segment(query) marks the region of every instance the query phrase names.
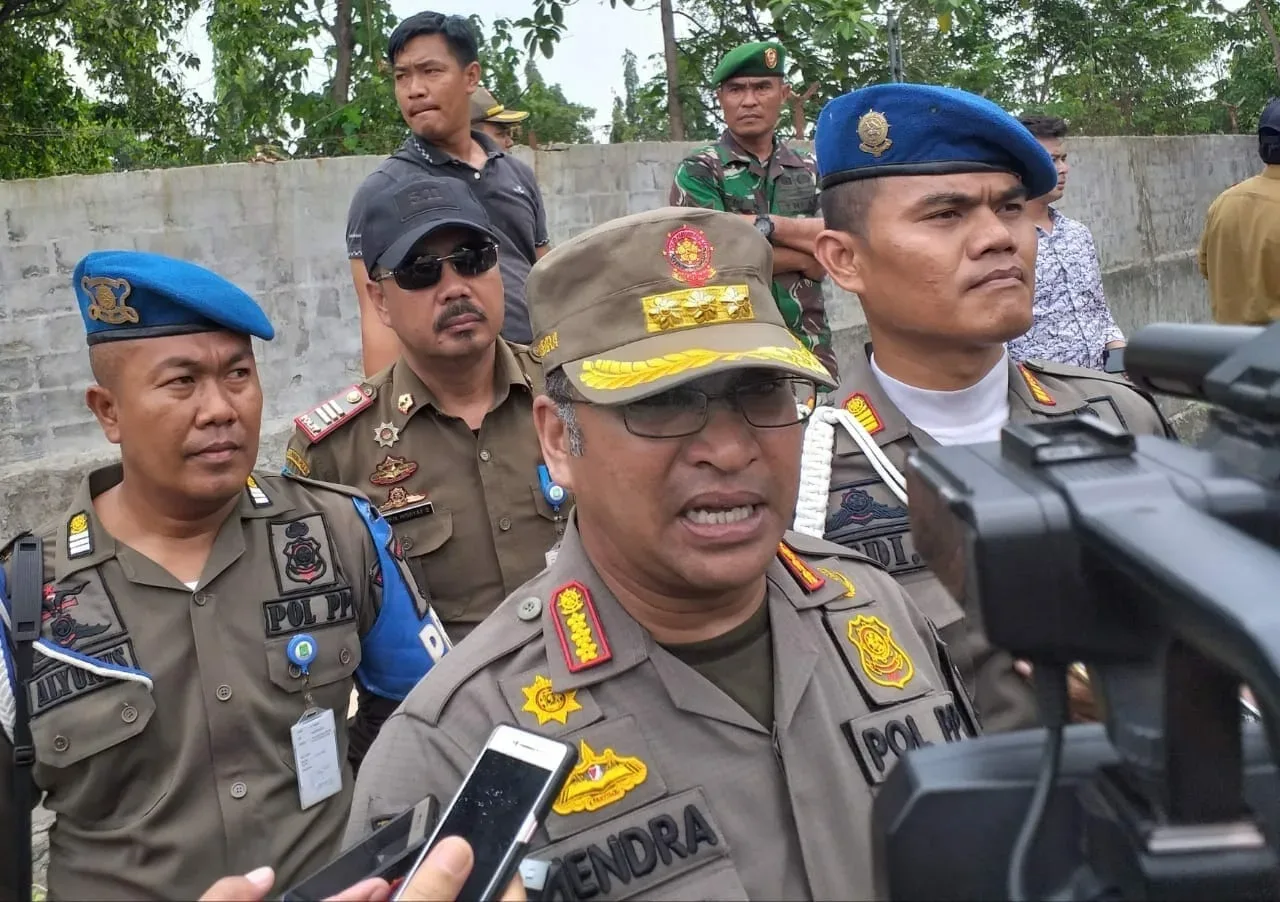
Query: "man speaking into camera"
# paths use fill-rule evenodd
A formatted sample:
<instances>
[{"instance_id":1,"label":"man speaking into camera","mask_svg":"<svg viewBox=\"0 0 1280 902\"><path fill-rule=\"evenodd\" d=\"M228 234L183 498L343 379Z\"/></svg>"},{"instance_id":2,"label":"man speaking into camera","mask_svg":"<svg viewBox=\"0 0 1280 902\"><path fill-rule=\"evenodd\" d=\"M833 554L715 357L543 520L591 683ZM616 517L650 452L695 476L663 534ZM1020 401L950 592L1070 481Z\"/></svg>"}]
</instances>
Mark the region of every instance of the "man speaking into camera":
<instances>
[{"instance_id":1,"label":"man speaking into camera","mask_svg":"<svg viewBox=\"0 0 1280 902\"><path fill-rule=\"evenodd\" d=\"M931 628L884 569L856 552L787 532L797 490L806 399L831 378L822 363L787 330L770 292L770 246L748 221L719 211L666 208L617 220L576 237L535 266L528 289L547 382L533 409L545 459L556 481L575 492L576 508L552 567L514 592L446 661L442 678L424 681L385 725L360 779L346 839L348 845L429 795L446 807L495 724L508 722L576 745L580 757L532 844L530 858L550 863L549 893L568 897L669 896L724 899L865 897L873 892L869 817L873 795L899 756L912 747L966 738L974 729L967 701Z\"/></svg>"}]
</instances>

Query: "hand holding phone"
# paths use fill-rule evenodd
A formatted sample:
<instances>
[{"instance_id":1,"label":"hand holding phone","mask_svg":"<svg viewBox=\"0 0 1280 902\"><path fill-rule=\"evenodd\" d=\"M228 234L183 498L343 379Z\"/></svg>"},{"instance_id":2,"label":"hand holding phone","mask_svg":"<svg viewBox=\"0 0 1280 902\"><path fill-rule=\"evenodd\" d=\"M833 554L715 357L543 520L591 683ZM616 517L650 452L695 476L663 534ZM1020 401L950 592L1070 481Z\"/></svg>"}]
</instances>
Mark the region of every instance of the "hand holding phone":
<instances>
[{"instance_id":1,"label":"hand holding phone","mask_svg":"<svg viewBox=\"0 0 1280 902\"><path fill-rule=\"evenodd\" d=\"M473 867L457 897L460 902L492 902L499 899L514 875L535 832L578 758L575 746L508 725L500 725L494 730L420 855L392 899L400 901L423 861L444 838L456 836L466 840L474 854Z\"/></svg>"}]
</instances>

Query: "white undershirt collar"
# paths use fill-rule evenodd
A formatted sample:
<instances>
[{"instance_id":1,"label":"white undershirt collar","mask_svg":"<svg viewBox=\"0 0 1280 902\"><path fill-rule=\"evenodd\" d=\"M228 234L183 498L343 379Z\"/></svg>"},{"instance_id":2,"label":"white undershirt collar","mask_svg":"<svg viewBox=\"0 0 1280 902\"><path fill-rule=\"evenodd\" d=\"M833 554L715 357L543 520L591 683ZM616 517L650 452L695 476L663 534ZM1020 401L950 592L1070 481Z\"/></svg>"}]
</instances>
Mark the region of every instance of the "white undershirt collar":
<instances>
[{"instance_id":1,"label":"white undershirt collar","mask_svg":"<svg viewBox=\"0 0 1280 902\"><path fill-rule=\"evenodd\" d=\"M922 430L942 445L964 444L999 440L1000 430L1009 420L1009 365L1006 351L991 370L972 386L954 391L938 391L919 388L902 382L884 373L877 365L873 354L870 361L871 368L882 389L889 399L915 427Z\"/></svg>"}]
</instances>

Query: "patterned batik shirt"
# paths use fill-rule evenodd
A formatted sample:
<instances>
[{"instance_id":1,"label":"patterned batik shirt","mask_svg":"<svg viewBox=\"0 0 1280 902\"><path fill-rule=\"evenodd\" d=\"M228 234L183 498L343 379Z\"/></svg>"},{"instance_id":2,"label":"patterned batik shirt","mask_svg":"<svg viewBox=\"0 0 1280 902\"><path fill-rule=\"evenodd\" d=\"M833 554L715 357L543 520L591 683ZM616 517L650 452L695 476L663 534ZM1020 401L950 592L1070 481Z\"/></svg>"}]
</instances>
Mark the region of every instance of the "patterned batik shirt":
<instances>
[{"instance_id":1,"label":"patterned batik shirt","mask_svg":"<svg viewBox=\"0 0 1280 902\"><path fill-rule=\"evenodd\" d=\"M1009 352L1015 360L1040 359L1099 370L1103 369L1103 352L1108 342L1125 340L1124 334L1115 322L1105 298L1096 248L1090 232L1084 225L1062 214L1051 206L1048 211L1054 229L1049 233L1037 226L1038 248L1036 267L1033 324L1024 335L1008 343Z\"/></svg>"},{"instance_id":2,"label":"patterned batik shirt","mask_svg":"<svg viewBox=\"0 0 1280 902\"><path fill-rule=\"evenodd\" d=\"M791 217L811 217L819 214L816 160L811 155L775 137L775 149L768 170L726 130L717 143L700 149L684 159L678 167L670 194L670 205L708 208L741 214L772 214ZM789 330L809 348L838 379L821 281L813 281L800 272L782 272L775 274L771 290Z\"/></svg>"}]
</instances>

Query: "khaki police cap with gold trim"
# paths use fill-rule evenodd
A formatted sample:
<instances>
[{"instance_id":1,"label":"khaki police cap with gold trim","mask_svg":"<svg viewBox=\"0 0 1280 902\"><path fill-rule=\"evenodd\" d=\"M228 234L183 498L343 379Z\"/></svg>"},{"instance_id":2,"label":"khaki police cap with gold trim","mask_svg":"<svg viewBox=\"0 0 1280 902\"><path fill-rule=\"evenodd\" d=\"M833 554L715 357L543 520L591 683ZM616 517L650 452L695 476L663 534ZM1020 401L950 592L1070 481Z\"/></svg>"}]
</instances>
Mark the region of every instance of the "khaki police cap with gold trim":
<instances>
[{"instance_id":1,"label":"khaki police cap with gold trim","mask_svg":"<svg viewBox=\"0 0 1280 902\"><path fill-rule=\"evenodd\" d=\"M836 387L824 365L786 328L771 291L772 247L744 217L705 209L668 207L617 219L583 233L552 250L534 266L525 287L535 336L533 351L548 372L561 366L576 389L591 403L620 404L652 395L684 382L730 369L765 368Z\"/></svg>"}]
</instances>

